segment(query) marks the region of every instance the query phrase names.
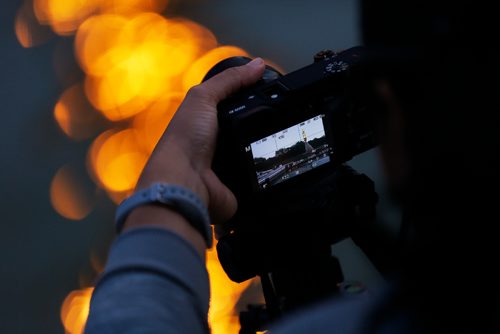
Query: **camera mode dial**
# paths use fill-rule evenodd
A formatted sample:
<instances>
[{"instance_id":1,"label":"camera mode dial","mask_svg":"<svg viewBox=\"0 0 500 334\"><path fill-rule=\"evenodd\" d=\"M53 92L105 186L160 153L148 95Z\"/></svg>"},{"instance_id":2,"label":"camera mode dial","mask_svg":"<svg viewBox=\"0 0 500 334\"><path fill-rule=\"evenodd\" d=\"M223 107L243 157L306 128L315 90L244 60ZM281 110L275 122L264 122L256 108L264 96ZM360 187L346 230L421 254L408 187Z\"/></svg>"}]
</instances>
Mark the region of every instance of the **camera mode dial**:
<instances>
[{"instance_id":1,"label":"camera mode dial","mask_svg":"<svg viewBox=\"0 0 500 334\"><path fill-rule=\"evenodd\" d=\"M330 73L339 73L344 71L348 69L349 65L349 64L343 61L334 61L332 62L327 64L325 68L325 72Z\"/></svg>"}]
</instances>

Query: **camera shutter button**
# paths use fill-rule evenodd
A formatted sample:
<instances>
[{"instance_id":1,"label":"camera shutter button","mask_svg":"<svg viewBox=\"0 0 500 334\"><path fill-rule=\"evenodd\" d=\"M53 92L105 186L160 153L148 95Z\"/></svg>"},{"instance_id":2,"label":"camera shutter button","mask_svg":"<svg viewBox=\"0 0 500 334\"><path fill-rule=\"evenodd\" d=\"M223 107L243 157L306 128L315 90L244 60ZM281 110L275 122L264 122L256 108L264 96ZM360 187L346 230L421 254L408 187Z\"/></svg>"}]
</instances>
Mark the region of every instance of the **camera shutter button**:
<instances>
[{"instance_id":1,"label":"camera shutter button","mask_svg":"<svg viewBox=\"0 0 500 334\"><path fill-rule=\"evenodd\" d=\"M318 62L325 59L337 55L335 54L337 53L332 50L327 49L319 52L314 55L314 62Z\"/></svg>"}]
</instances>

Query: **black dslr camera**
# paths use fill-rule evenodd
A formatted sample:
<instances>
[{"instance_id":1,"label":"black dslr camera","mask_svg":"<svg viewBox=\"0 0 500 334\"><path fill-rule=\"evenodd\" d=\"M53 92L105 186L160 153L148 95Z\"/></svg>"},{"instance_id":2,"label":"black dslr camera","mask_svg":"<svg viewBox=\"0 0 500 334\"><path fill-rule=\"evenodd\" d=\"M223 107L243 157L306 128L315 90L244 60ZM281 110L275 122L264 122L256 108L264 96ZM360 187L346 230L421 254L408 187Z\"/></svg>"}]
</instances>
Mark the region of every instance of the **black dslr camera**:
<instances>
[{"instance_id":1,"label":"black dslr camera","mask_svg":"<svg viewBox=\"0 0 500 334\"><path fill-rule=\"evenodd\" d=\"M268 65L262 79L256 85L247 88L221 102L218 107L219 135L213 168L219 177L236 195L240 212L258 210L268 213L277 209L273 202L286 194L295 193L300 189L306 189L340 165L358 154L375 146L371 114L361 98L362 91L357 69L365 57L362 47L354 47L337 54L330 51L322 51L314 57L314 63L291 73L283 75ZM251 59L243 57L233 57L218 63L207 74L205 80L227 68L247 63Z\"/></svg>"},{"instance_id":2,"label":"black dslr camera","mask_svg":"<svg viewBox=\"0 0 500 334\"><path fill-rule=\"evenodd\" d=\"M212 166L215 173L234 193L238 201L238 211L226 225L230 232L218 240L217 251L219 260L229 278L238 283L256 276L260 277L266 303L264 309L251 307L248 311L240 313L241 333L255 333L264 328L269 321L299 307L338 292L338 284L344 280L339 262L331 253L331 244L350 236L366 235L365 228L375 219L375 206L378 199L373 182L366 175L358 173L344 163L351 158L374 147L376 143L367 82L363 74L366 57L363 47L354 47L338 53L326 50L316 54L312 64L285 75L268 65L260 82L233 95L218 104L219 136ZM217 64L205 75L205 80L228 68L248 63L251 59L244 57L231 57Z\"/></svg>"}]
</instances>

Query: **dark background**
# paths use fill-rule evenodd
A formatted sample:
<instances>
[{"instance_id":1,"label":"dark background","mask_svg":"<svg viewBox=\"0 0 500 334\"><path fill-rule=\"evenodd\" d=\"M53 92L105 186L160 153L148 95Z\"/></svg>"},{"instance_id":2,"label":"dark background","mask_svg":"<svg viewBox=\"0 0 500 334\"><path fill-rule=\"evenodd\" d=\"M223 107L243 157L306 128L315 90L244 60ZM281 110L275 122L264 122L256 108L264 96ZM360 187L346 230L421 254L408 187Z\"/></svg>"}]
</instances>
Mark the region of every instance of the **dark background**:
<instances>
[{"instance_id":1,"label":"dark background","mask_svg":"<svg viewBox=\"0 0 500 334\"><path fill-rule=\"evenodd\" d=\"M66 163L83 166L86 152L90 141L77 142L70 139L61 132L53 118L53 107L68 82L79 78L58 75L53 65L56 52L72 59L72 37L53 36L45 43L32 48L22 48L14 33L14 17L22 2L18 0L7 0L0 3L0 128L0 153L1 165L0 184L1 212L0 237L0 333L64 333L59 314L62 302L70 291L91 284L96 272L90 258L102 263L112 236L112 218L115 206L104 194L98 194L98 201L92 213L80 221L71 221L60 216L51 206L49 195L50 183L57 170ZM239 45L252 55L271 59L288 72L310 64L315 53L326 48L343 49L360 43L357 9L357 2L349 0L328 1L324 0L251 1L225 0L176 1L167 11L168 16L183 16L198 22L212 30L222 44ZM376 148L355 158L349 163L357 170L365 173L375 181L381 198L379 206L379 225L395 231L398 213L386 198ZM370 288L378 288L383 281L364 255L348 240L333 246L344 267L346 278L363 280Z\"/></svg>"}]
</instances>

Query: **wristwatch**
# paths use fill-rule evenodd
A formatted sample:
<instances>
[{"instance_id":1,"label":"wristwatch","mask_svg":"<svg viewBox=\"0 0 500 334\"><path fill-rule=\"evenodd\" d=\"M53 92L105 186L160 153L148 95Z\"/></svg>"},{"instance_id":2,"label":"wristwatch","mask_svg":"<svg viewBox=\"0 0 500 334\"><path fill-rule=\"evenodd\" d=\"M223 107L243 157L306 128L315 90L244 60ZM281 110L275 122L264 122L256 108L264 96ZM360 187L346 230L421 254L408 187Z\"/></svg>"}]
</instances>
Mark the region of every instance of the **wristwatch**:
<instances>
[{"instance_id":1,"label":"wristwatch","mask_svg":"<svg viewBox=\"0 0 500 334\"><path fill-rule=\"evenodd\" d=\"M208 210L198 195L186 188L181 186L167 183L156 183L147 188L137 191L120 203L116 211L115 217L115 221L117 233L120 233L126 218L133 209L141 205L150 204L155 204L164 205L182 215L195 229L201 233L207 245L207 248L211 248L213 243L213 234Z\"/></svg>"}]
</instances>

